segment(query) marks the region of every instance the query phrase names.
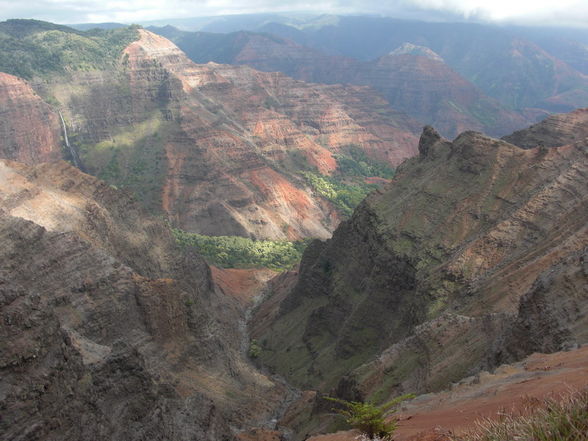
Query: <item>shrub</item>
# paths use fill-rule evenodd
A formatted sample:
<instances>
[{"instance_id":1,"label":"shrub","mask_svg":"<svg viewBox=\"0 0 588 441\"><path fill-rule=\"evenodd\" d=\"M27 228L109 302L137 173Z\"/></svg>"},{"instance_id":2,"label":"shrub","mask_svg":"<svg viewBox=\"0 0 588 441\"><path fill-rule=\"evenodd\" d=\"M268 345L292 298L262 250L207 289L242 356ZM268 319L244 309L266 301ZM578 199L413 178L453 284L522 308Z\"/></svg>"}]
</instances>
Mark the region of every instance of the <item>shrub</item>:
<instances>
[{"instance_id":1,"label":"shrub","mask_svg":"<svg viewBox=\"0 0 588 441\"><path fill-rule=\"evenodd\" d=\"M251 340L248 352L249 357L254 359L258 358L261 354L261 348L259 344L256 339L252 339L254 340Z\"/></svg>"},{"instance_id":2,"label":"shrub","mask_svg":"<svg viewBox=\"0 0 588 441\"><path fill-rule=\"evenodd\" d=\"M359 180L353 184L344 183L340 179L311 172L301 172L315 193L323 197L333 203L344 216L351 216L355 208L365 197L370 192L377 188L377 185L364 183Z\"/></svg>"},{"instance_id":3,"label":"shrub","mask_svg":"<svg viewBox=\"0 0 588 441\"><path fill-rule=\"evenodd\" d=\"M343 416L346 422L354 428L359 430L365 438L372 440L391 440L393 434L397 427L397 420L392 418L387 421L385 419L395 412L398 405L402 402L415 396L411 394L407 394L396 398L388 403L378 406L370 402L364 402L348 401L336 398L326 397L329 400L339 404L343 407L332 409Z\"/></svg>"}]
</instances>

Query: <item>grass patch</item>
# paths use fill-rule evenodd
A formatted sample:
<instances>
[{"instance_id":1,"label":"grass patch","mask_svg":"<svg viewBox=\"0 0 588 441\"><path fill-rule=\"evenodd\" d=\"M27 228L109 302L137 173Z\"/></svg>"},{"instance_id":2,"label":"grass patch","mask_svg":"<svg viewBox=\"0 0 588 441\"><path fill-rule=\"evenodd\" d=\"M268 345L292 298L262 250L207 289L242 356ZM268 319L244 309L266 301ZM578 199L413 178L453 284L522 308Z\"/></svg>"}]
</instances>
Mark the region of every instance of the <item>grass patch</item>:
<instances>
[{"instance_id":1,"label":"grass patch","mask_svg":"<svg viewBox=\"0 0 588 441\"><path fill-rule=\"evenodd\" d=\"M463 436L452 436L453 441L584 441L588 439L588 389L579 392L570 394L559 399L548 399L544 400L530 399L524 408L516 413L506 413L498 420L484 420L478 423L478 428Z\"/></svg>"},{"instance_id":2,"label":"grass patch","mask_svg":"<svg viewBox=\"0 0 588 441\"><path fill-rule=\"evenodd\" d=\"M276 270L285 270L289 269L300 261L303 251L311 240L293 241L254 240L237 236L207 236L183 231L179 229L171 229L176 240L182 247L194 247L209 263L226 268L243 268L264 267Z\"/></svg>"}]
</instances>

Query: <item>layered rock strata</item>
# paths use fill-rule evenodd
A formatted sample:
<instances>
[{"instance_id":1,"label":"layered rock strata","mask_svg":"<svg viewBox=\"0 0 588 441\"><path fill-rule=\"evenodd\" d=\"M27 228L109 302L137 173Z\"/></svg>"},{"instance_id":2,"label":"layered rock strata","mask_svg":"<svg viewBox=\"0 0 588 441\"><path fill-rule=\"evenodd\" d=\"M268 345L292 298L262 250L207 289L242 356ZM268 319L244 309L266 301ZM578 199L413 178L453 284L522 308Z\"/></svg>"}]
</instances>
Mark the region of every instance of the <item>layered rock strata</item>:
<instances>
[{"instance_id":1,"label":"layered rock strata","mask_svg":"<svg viewBox=\"0 0 588 441\"><path fill-rule=\"evenodd\" d=\"M213 34L183 32L167 28L154 28L155 32L170 36L195 60L221 60L229 64L247 65L266 72L279 71L300 80L331 84L352 84L369 86L387 100L392 108L400 110L426 124L432 124L445 136L454 136L465 130L478 130L494 136L500 136L527 125L531 120L526 116L510 109L485 94L471 82L451 68L440 56L427 47L407 43L373 61L362 62L352 58L330 55L315 49L299 45L288 39L266 34L258 34L250 32L240 32L217 38L218 49L198 46L201 37L212 38Z\"/></svg>"},{"instance_id":2,"label":"layered rock strata","mask_svg":"<svg viewBox=\"0 0 588 441\"><path fill-rule=\"evenodd\" d=\"M418 122L389 108L387 103L367 88L313 85L294 80L278 73L261 73L250 68L211 64L199 65L192 62L169 40L140 29L140 38L125 49L118 71L77 73L46 86L61 104L70 126L70 131L88 171L118 186L124 186L137 194L147 207L164 213L176 227L195 232L213 235L239 235L259 238L294 239L305 237L328 237L341 219L333 205L312 190L299 172L310 169L329 176L338 168L334 155L343 147L356 144L371 157L394 166L416 153Z\"/></svg>"}]
</instances>

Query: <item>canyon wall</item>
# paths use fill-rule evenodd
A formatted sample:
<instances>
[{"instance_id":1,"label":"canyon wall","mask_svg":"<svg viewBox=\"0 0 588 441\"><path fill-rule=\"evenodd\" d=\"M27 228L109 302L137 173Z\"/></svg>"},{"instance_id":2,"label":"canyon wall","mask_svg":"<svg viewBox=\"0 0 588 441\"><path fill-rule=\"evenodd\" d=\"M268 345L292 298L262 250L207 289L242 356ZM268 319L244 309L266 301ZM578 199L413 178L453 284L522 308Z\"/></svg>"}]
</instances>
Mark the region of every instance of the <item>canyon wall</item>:
<instances>
[{"instance_id":1,"label":"canyon wall","mask_svg":"<svg viewBox=\"0 0 588 441\"><path fill-rule=\"evenodd\" d=\"M586 140L553 148L524 149L474 132L465 132L452 142L442 139L431 127L424 129L419 146L420 156L405 163L385 190L371 194L335 232L332 240L312 243L303 257L296 285L285 293L277 289L272 309L262 305L251 329L262 345L261 359L270 367L302 387L336 391L347 398L370 397L380 401L398 393L439 390L464 377L536 351L551 352L586 341L586 245L587 241ZM264 319L268 313L275 314L271 325ZM574 120L576 113L559 118Z\"/></svg>"},{"instance_id":2,"label":"canyon wall","mask_svg":"<svg viewBox=\"0 0 588 441\"><path fill-rule=\"evenodd\" d=\"M142 439L212 440L229 439L244 425L271 417L285 390L255 370L244 358L240 323L243 319L241 306L214 286L209 267L198 255L182 253L175 245L168 228L161 221L145 216L137 203L121 192L63 162L27 166L2 159L0 163L0 315L0 354L2 419L0 429L3 438L15 440Z\"/></svg>"}]
</instances>

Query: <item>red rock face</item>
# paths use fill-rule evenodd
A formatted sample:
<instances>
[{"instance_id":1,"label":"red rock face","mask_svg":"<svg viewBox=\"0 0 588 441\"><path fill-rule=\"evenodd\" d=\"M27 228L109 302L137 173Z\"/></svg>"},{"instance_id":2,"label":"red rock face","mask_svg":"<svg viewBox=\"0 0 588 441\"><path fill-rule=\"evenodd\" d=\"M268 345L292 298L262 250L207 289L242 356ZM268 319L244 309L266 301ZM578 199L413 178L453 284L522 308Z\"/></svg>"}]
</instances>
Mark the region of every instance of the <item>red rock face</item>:
<instances>
[{"instance_id":1,"label":"red rock face","mask_svg":"<svg viewBox=\"0 0 588 441\"><path fill-rule=\"evenodd\" d=\"M157 104L175 124L172 134L166 140L164 149L167 163L162 192L162 207L180 228L207 234L232 234L268 238L328 237L340 220L330 204L312 193L291 164L300 159L326 175L337 169L334 154L343 146L355 144L364 148L368 155L395 165L416 153L418 123L399 113L390 110L386 102L365 88L315 85L294 80L278 73L262 73L249 68L214 64L196 65L167 39L142 30L140 39L126 49L134 114ZM162 84L167 84L162 101Z\"/></svg>"},{"instance_id":2,"label":"red rock face","mask_svg":"<svg viewBox=\"0 0 588 441\"><path fill-rule=\"evenodd\" d=\"M34 92L27 82L11 75L0 72L0 157L10 159L29 164L58 160L61 156L60 124L58 115Z\"/></svg>"},{"instance_id":3,"label":"red rock face","mask_svg":"<svg viewBox=\"0 0 588 441\"><path fill-rule=\"evenodd\" d=\"M514 415L527 412L534 407L542 404L542 400L564 398L585 388L585 380L588 373L588 348L584 346L579 349L547 355L537 353L516 364L502 366L493 373L484 372L477 376L464 380L447 391L420 397L416 400L405 403L404 408L398 416L399 424L394 439L400 441L447 441L476 430L483 419L498 420L507 414ZM307 441L352 441L357 439L358 433L354 431L341 431L336 433L310 437Z\"/></svg>"}]
</instances>

